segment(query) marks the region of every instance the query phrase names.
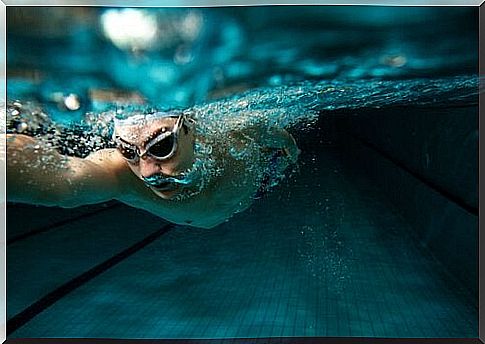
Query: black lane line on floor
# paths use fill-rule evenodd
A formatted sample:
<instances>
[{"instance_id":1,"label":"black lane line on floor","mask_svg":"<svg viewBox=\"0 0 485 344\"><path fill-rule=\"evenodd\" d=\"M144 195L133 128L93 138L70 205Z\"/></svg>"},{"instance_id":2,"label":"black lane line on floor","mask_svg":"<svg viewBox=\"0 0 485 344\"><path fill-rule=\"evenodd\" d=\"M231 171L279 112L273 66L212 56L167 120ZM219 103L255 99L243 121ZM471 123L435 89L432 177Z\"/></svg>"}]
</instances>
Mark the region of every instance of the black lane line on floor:
<instances>
[{"instance_id":1,"label":"black lane line on floor","mask_svg":"<svg viewBox=\"0 0 485 344\"><path fill-rule=\"evenodd\" d=\"M68 294L75 290L99 275L116 265L154 241L174 227L172 224L168 224L133 245L87 271L69 281L46 295L34 303L18 314L7 320L6 329L7 336L14 332L40 313Z\"/></svg>"},{"instance_id":2,"label":"black lane line on floor","mask_svg":"<svg viewBox=\"0 0 485 344\"><path fill-rule=\"evenodd\" d=\"M7 246L19 241L21 241L36 235L44 233L57 228L65 224L83 219L88 218L102 212L121 206L120 202L93 211L91 212L85 213L59 221L55 223L44 226L13 237L7 240Z\"/></svg>"},{"instance_id":3,"label":"black lane line on floor","mask_svg":"<svg viewBox=\"0 0 485 344\"><path fill-rule=\"evenodd\" d=\"M374 145L354 135L350 134L353 138L360 142L363 145L373 150L398 167L410 174L417 179L447 199L474 216L478 216L478 209L468 204L460 198L449 192L445 189L425 178L416 173L400 162L395 159L387 153L379 149Z\"/></svg>"},{"instance_id":4,"label":"black lane line on floor","mask_svg":"<svg viewBox=\"0 0 485 344\"><path fill-rule=\"evenodd\" d=\"M270 337L268 338L236 338L214 339L121 339L73 338L66 338L58 339L50 338L8 339L6 344L167 344L171 343L182 344L320 344L318 343L327 344L480 344L484 342L477 338L389 338L381 337L377 338L367 337Z\"/></svg>"}]
</instances>

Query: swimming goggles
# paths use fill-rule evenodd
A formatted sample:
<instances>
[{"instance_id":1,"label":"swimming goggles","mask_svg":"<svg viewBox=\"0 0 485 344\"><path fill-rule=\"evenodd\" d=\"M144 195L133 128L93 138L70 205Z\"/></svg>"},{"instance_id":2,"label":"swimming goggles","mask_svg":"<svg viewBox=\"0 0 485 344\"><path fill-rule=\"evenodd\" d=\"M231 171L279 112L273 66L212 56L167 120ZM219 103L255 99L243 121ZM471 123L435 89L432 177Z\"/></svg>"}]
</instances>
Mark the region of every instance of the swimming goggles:
<instances>
[{"instance_id":1,"label":"swimming goggles","mask_svg":"<svg viewBox=\"0 0 485 344\"><path fill-rule=\"evenodd\" d=\"M177 150L179 133L186 119L185 115L179 115L175 125L171 131L162 131L147 143L144 150L142 150L138 147L130 143L125 141L120 136L115 136L114 140L117 145L117 149L128 162L135 163L145 156L149 156L160 161L168 160L174 156Z\"/></svg>"}]
</instances>

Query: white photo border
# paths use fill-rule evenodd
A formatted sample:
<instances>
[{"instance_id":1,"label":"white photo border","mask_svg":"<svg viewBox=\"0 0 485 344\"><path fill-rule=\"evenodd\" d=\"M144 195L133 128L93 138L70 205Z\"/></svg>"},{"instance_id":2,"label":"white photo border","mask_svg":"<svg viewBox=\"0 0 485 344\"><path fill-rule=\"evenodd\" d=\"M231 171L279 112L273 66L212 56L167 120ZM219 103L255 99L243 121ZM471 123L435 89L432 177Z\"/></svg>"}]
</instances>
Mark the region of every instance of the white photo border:
<instances>
[{"instance_id":1,"label":"white photo border","mask_svg":"<svg viewBox=\"0 0 485 344\"><path fill-rule=\"evenodd\" d=\"M2 298L0 302L0 342L4 342L6 338L6 144L5 140L6 120L6 79L7 74L6 25L7 7L14 6L83 6L148 7L208 7L243 6L296 5L358 5L381 6L466 6L479 7L479 76L485 76L485 62L484 58L485 46L482 42L485 35L485 0L380 0L376 1L368 0L338 0L328 1L308 0L304 1L288 0L271 1L257 0L164 0L163 6L158 0L86 0L82 1L72 0L0 0L0 144L0 267L0 293ZM480 247L485 247L484 225L479 221L479 320L478 338L456 339L455 343L485 343L485 283L481 280L485 275L485 253ZM37 339L9 339L7 343L87 343L86 339L61 339L57 340ZM485 141L479 139L479 195L485 195L485 186L481 182L482 177L480 171L485 171ZM485 130L482 126L481 118L485 101L485 93L481 89L479 104L479 133L485 135ZM345 338L334 342L335 338L329 338L331 343L361 343L362 338ZM432 343L427 340L417 338L405 343ZM380 343L385 343L385 338L375 338L371 342ZM431 342L436 343L442 339L444 343L452 343L446 338L441 338ZM123 340L123 343L139 343L137 340ZM482 212L484 207L479 206L479 214L485 216ZM105 341L95 340L97 344ZM162 340L156 343L166 343ZM196 340L187 342L196 343ZM402 342L393 340L393 343ZM231 339L231 343L237 341ZM106 343L112 343L109 339ZM370 344L371 341L363 341Z\"/></svg>"}]
</instances>

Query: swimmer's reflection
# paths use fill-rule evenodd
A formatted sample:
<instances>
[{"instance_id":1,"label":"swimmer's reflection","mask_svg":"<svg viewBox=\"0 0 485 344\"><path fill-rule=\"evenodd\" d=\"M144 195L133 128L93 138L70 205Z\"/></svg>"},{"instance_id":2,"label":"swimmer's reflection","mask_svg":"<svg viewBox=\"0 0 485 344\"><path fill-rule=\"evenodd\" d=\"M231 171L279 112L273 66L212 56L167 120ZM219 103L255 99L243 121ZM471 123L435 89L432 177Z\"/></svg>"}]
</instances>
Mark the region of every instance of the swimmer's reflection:
<instances>
[{"instance_id":1,"label":"swimmer's reflection","mask_svg":"<svg viewBox=\"0 0 485 344\"><path fill-rule=\"evenodd\" d=\"M16 134L7 135L7 156L15 156L15 159L8 159L8 200L42 205L71 207L115 199L135 207L147 210L171 222L199 227L210 228L223 222L235 213L245 209L267 189L269 174L281 175L289 165L296 162L299 151L293 138L285 129L250 126L226 126L224 131L202 134L198 129L198 122L185 112L154 112L149 114L136 114L125 119L115 120L113 138L117 148L96 151L84 159L63 156L48 146L39 146L38 140L28 136ZM234 151L244 151L246 154L234 154ZM255 173L256 168L263 173Z\"/></svg>"}]
</instances>

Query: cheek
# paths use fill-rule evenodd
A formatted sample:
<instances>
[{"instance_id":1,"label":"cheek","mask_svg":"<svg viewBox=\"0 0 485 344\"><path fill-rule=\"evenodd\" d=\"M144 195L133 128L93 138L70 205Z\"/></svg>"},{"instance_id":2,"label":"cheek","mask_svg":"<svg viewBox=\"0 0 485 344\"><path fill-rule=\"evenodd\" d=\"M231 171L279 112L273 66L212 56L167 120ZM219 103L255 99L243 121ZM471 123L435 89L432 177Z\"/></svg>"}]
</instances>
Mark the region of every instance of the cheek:
<instances>
[{"instance_id":1,"label":"cheek","mask_svg":"<svg viewBox=\"0 0 485 344\"><path fill-rule=\"evenodd\" d=\"M173 174L170 172L176 171L176 165L169 162L160 162L155 160L149 157L145 160L141 160L136 164L129 164L131 171L140 178L143 179L142 176L145 175L150 175L154 174L161 173L168 175Z\"/></svg>"},{"instance_id":2,"label":"cheek","mask_svg":"<svg viewBox=\"0 0 485 344\"><path fill-rule=\"evenodd\" d=\"M177 162L177 169L182 170L184 170L192 167L195 157L194 150L192 146L185 146L180 150L178 151L175 157Z\"/></svg>"}]
</instances>

